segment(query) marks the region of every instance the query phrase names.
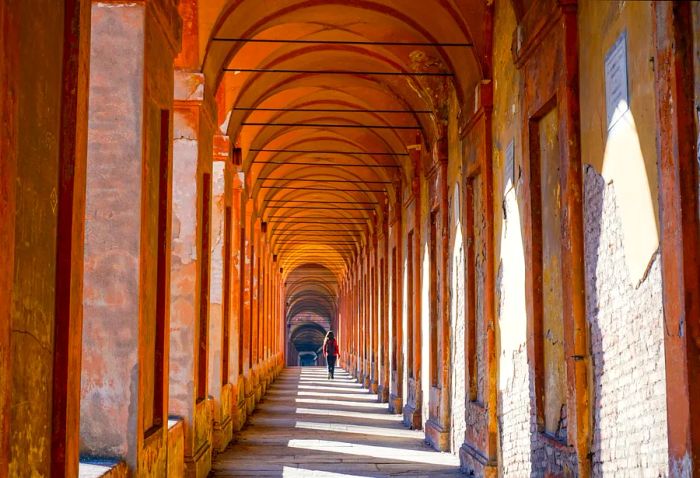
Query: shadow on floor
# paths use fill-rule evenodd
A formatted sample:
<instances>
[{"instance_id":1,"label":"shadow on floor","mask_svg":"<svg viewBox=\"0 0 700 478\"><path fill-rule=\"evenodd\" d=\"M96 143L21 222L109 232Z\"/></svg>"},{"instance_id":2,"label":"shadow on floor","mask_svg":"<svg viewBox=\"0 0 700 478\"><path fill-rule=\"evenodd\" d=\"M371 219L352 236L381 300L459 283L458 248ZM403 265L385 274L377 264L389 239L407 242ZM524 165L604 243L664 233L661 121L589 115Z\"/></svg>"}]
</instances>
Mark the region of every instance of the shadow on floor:
<instances>
[{"instance_id":1,"label":"shadow on floor","mask_svg":"<svg viewBox=\"0 0 700 478\"><path fill-rule=\"evenodd\" d=\"M405 429L401 422L401 416L389 414L386 404L377 402L377 395L368 393L345 371L337 368L334 381L327 380L325 368L321 367L286 368L273 385L247 424L227 450L216 457L211 477L270 476L295 477L374 477L397 476L424 477L453 477L462 476L459 471L459 459L453 455L435 452L425 444L422 432Z\"/></svg>"}]
</instances>

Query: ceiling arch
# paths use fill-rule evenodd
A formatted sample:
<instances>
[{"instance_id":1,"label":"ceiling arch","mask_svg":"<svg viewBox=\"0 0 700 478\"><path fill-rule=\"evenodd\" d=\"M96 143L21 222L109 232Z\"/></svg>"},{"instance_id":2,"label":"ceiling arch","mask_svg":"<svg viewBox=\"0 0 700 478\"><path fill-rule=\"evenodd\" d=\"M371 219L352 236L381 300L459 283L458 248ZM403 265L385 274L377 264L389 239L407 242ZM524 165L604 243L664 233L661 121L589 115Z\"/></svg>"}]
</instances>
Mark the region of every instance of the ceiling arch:
<instances>
[{"instance_id":1,"label":"ceiling arch","mask_svg":"<svg viewBox=\"0 0 700 478\"><path fill-rule=\"evenodd\" d=\"M428 147L445 133L446 103L453 94L459 104L470 104L475 87L488 69L490 24L486 20L490 2L447 0L406 1L402 0L288 0L211 0L203 14L199 39L206 94L216 93L218 107L226 111L221 129L239 147L245 190L256 217L266 224L263 234L284 273L288 288L288 312L315 310L335 314L338 283L368 241L370 233L385 220L389 204L394 204L421 164L413 164L409 150L413 144ZM310 279L320 273L323 280Z\"/></svg>"}]
</instances>

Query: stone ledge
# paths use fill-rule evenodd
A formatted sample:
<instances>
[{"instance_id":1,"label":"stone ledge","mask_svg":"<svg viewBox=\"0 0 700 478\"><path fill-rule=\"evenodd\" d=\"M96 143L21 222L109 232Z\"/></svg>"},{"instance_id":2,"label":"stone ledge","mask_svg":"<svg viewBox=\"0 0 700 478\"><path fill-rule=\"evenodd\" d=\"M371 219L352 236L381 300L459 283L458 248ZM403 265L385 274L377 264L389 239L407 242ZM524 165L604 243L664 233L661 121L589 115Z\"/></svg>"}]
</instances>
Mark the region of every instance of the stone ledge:
<instances>
[{"instance_id":1,"label":"stone ledge","mask_svg":"<svg viewBox=\"0 0 700 478\"><path fill-rule=\"evenodd\" d=\"M128 475L128 471L125 463L121 462L113 462L107 461L83 459L79 464L78 478L126 478Z\"/></svg>"}]
</instances>

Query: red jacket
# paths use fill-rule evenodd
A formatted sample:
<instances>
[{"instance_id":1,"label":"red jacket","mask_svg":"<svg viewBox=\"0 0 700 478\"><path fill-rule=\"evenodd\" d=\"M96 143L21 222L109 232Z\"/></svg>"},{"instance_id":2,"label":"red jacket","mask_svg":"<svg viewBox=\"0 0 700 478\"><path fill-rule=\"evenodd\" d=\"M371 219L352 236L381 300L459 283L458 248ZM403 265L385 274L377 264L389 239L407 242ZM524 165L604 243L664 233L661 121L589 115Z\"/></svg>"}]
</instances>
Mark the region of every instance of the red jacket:
<instances>
[{"instance_id":1,"label":"red jacket","mask_svg":"<svg viewBox=\"0 0 700 478\"><path fill-rule=\"evenodd\" d=\"M331 339L327 341L326 342L323 347L323 352L325 356L331 355L335 355L335 356L339 355L339 350L337 342L335 339Z\"/></svg>"}]
</instances>

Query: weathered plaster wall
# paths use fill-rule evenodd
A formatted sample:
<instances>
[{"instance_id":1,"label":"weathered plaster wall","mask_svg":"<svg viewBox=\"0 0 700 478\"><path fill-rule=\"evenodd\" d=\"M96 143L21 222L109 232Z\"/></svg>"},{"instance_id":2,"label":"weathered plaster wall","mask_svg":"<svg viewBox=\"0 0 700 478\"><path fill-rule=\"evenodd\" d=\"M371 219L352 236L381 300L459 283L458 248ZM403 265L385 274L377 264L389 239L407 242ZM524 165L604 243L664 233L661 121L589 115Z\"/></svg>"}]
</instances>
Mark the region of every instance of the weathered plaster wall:
<instances>
[{"instance_id":1,"label":"weathered plaster wall","mask_svg":"<svg viewBox=\"0 0 700 478\"><path fill-rule=\"evenodd\" d=\"M175 39L179 37L179 22L172 17L171 3L162 1L143 4L92 4L92 29L85 257L85 272L81 422L81 452L87 455L124 459L131 472L144 476L164 476L166 467L167 411L165 390L166 378L154 363L158 356L167 357L167 330L161 331L164 343L156 355L157 326L167 327L167 310L161 311L166 316L156 317L159 291L166 294L162 301L167 304L167 272L159 277L158 256L160 247L165 247L163 254L167 258L169 249L159 243L159 226L170 224L168 211L158 207L162 196L168 205L169 191L160 189L161 174L167 179L169 172L170 115L173 88L172 61ZM119 49L120 55L113 55L113 48Z\"/></svg>"},{"instance_id":2,"label":"weathered plaster wall","mask_svg":"<svg viewBox=\"0 0 700 478\"><path fill-rule=\"evenodd\" d=\"M209 301L209 297L201 298L202 278L202 218L203 206L203 188L204 174L212 172L213 136L212 116L207 103L203 103L201 75L177 71L176 76L176 91L183 95L176 98L174 115L173 168L173 210L171 273L171 303L169 412L185 420L184 446L188 476L206 476L210 467L210 407L206 400L196 400L207 394L205 390L198 390L199 343L200 321L208 318L201 316L201 300ZM216 237L212 234L210 244L214 243Z\"/></svg>"},{"instance_id":3,"label":"weathered plaster wall","mask_svg":"<svg viewBox=\"0 0 700 478\"><path fill-rule=\"evenodd\" d=\"M651 2L599 2L589 0L579 3L580 38L587 39L580 42L580 96L586 100L581 102L581 152L583 164L590 164L609 181L614 181L618 199L627 267L635 283L642 280L658 247L659 241L658 212L658 188L656 154L656 124L654 76L654 54ZM627 73L630 111L608 132L606 105L605 56L613 44L624 31L627 36Z\"/></svg>"}]
</instances>

